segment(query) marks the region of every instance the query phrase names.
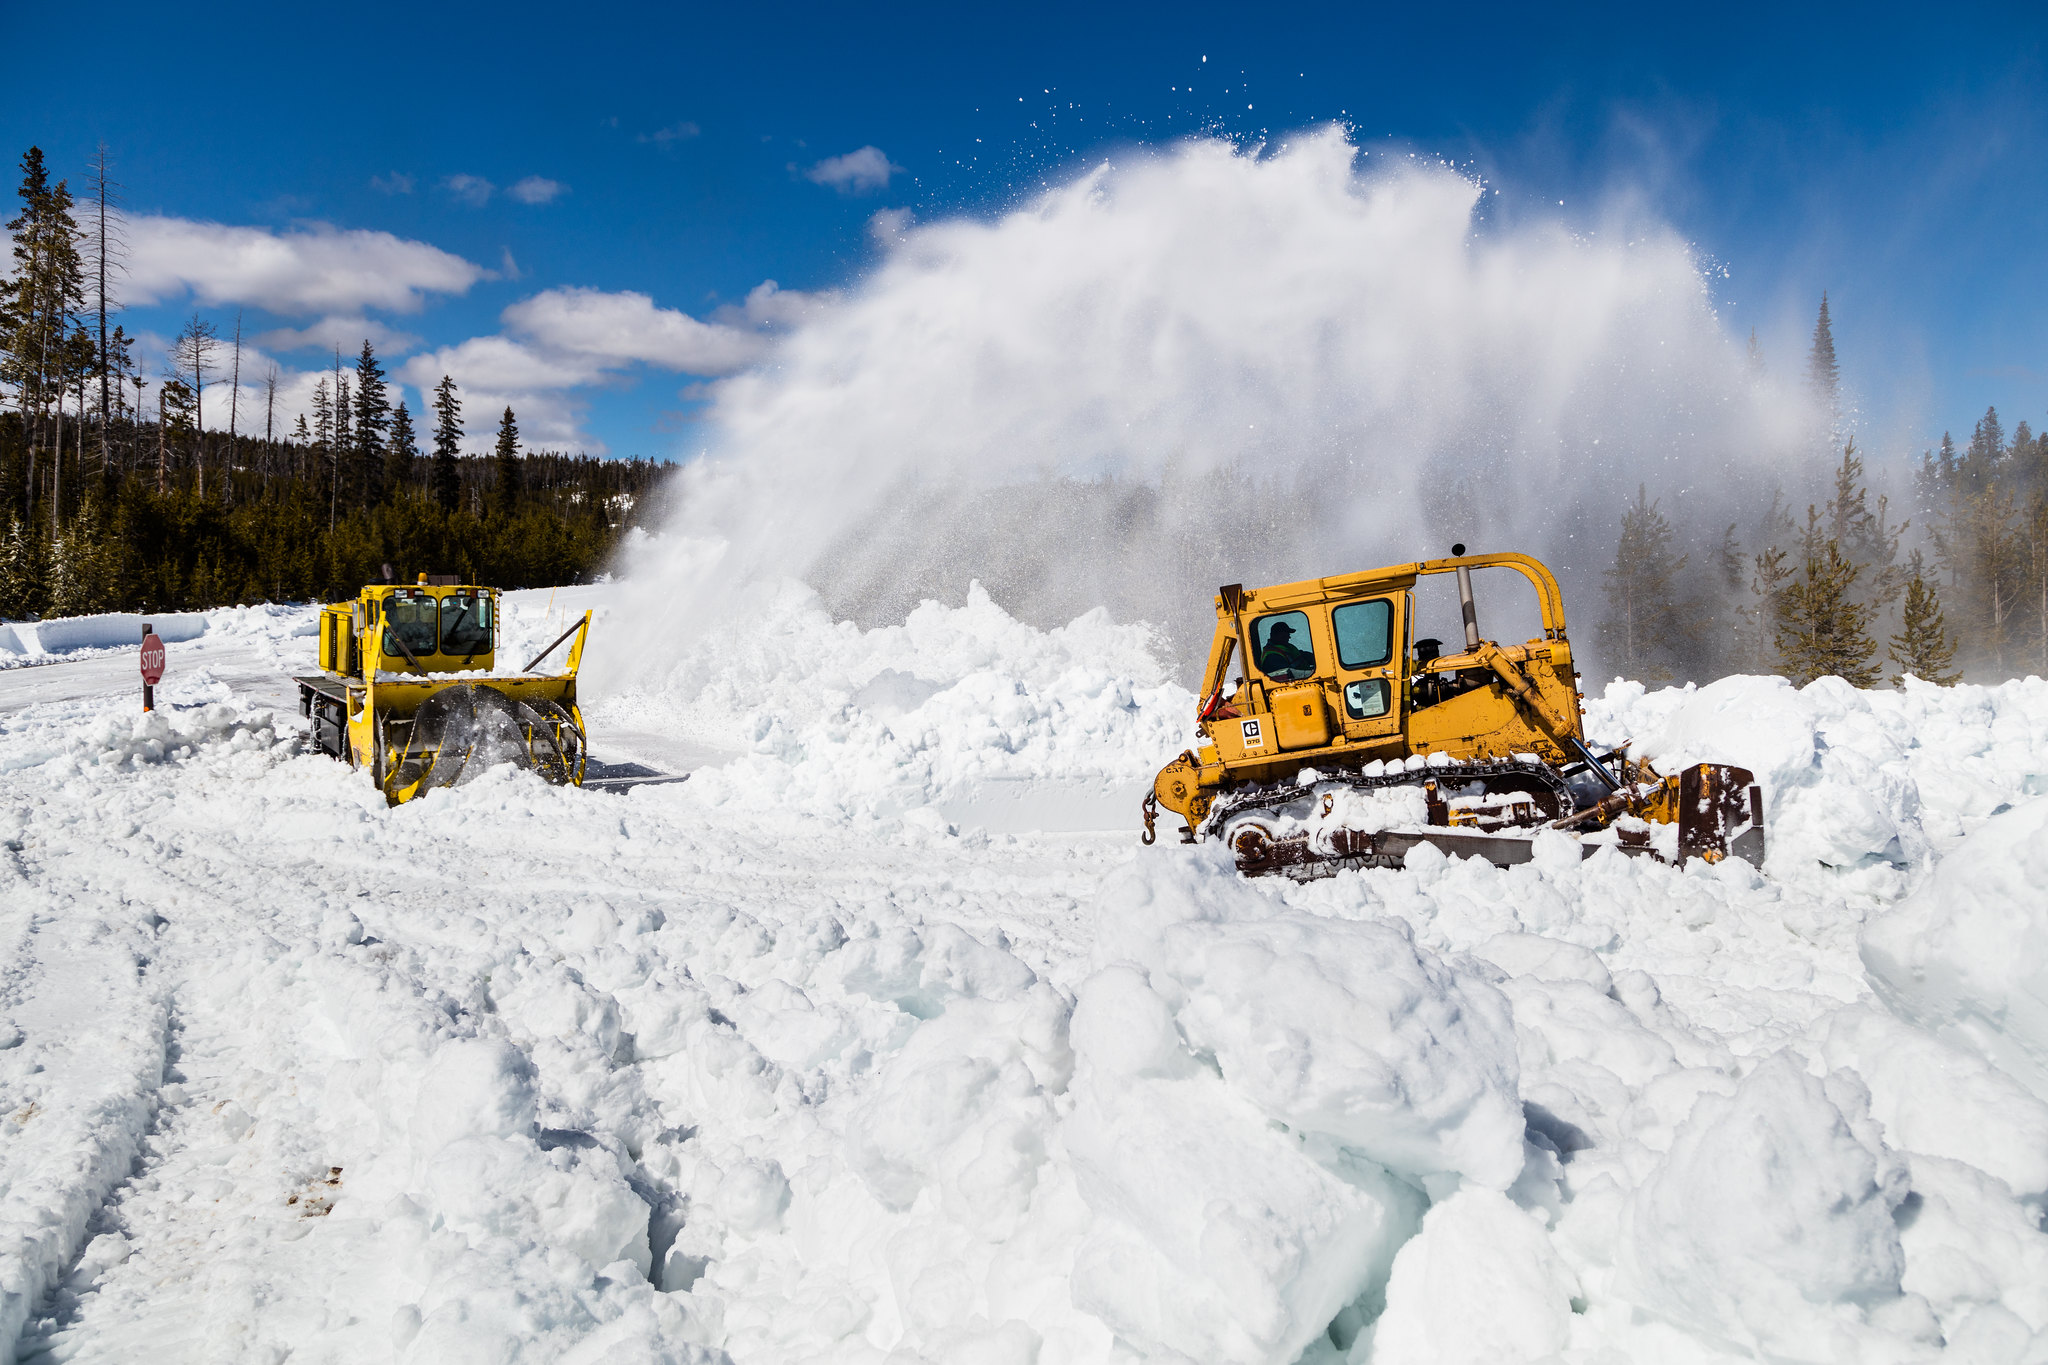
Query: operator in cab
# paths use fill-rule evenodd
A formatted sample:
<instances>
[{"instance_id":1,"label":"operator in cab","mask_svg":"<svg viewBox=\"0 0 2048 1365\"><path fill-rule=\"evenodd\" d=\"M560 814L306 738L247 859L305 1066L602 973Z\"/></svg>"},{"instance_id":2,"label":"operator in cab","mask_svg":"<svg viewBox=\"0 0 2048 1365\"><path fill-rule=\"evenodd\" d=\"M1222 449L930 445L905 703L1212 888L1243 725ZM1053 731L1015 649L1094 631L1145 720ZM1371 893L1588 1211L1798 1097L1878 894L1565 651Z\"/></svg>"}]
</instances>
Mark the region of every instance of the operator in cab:
<instances>
[{"instance_id":1,"label":"operator in cab","mask_svg":"<svg viewBox=\"0 0 2048 1365\"><path fill-rule=\"evenodd\" d=\"M1316 665L1313 653L1296 646L1292 640L1294 628L1282 621L1272 626L1259 659L1259 666L1269 677L1305 677L1314 673Z\"/></svg>"}]
</instances>

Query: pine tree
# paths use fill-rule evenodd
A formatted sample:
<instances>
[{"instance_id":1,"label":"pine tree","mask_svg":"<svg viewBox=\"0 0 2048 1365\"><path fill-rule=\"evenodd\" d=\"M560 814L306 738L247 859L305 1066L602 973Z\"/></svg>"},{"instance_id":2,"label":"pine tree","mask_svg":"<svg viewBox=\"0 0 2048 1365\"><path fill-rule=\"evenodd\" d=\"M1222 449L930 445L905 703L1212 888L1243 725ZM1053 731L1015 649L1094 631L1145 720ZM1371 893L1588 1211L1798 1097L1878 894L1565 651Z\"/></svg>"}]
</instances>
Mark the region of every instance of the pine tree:
<instances>
[{"instance_id":1,"label":"pine tree","mask_svg":"<svg viewBox=\"0 0 2048 1365\"><path fill-rule=\"evenodd\" d=\"M63 363L73 325L85 303L84 276L79 249L81 234L71 215L73 201L65 181L50 185L40 149L32 147L22 158L21 213L7 224L16 266L7 290L5 362L0 379L14 384L28 444L23 516L31 523L39 484L36 467L41 445L41 413L53 399L61 399L66 376Z\"/></svg>"},{"instance_id":2,"label":"pine tree","mask_svg":"<svg viewBox=\"0 0 2048 1365\"><path fill-rule=\"evenodd\" d=\"M1952 670L1956 644L1947 629L1936 589L1924 576L1917 552L1911 564L1911 576L1907 583L1900 632L1890 637L1889 657L1901 669L1901 680L1908 674L1937 685L1948 686L1960 680L1960 672Z\"/></svg>"},{"instance_id":3,"label":"pine tree","mask_svg":"<svg viewBox=\"0 0 2048 1365\"><path fill-rule=\"evenodd\" d=\"M1841 545L1846 556L1857 565L1861 579L1865 584L1864 599L1878 615L1895 602L1904 589L1905 573L1896 563L1901 538L1910 521L1893 528L1888 519L1888 498L1880 494L1874 511L1869 507L1864 479L1864 463L1852 439L1844 445L1842 462L1836 468L1834 493L1827 507L1827 524L1831 537Z\"/></svg>"},{"instance_id":4,"label":"pine tree","mask_svg":"<svg viewBox=\"0 0 2048 1365\"><path fill-rule=\"evenodd\" d=\"M1604 573L1609 612L1598 631L1610 665L1627 676L1649 682L1667 681L1671 676L1667 661L1684 654L1693 632L1692 614L1677 601L1676 588L1687 558L1671 554L1672 527L1639 484L1637 504L1626 509L1613 567Z\"/></svg>"},{"instance_id":5,"label":"pine tree","mask_svg":"<svg viewBox=\"0 0 2048 1365\"><path fill-rule=\"evenodd\" d=\"M519 435L513 410L508 404L502 416L495 447L495 459L497 480L495 492L495 509L500 517L509 519L516 505L520 470L518 451Z\"/></svg>"},{"instance_id":6,"label":"pine tree","mask_svg":"<svg viewBox=\"0 0 2048 1365\"><path fill-rule=\"evenodd\" d=\"M460 497L460 480L457 460L462 437L461 406L456 383L445 374L434 392L433 408L436 416L434 435L433 492L435 500L444 512L455 512Z\"/></svg>"},{"instance_id":7,"label":"pine tree","mask_svg":"<svg viewBox=\"0 0 2048 1365\"><path fill-rule=\"evenodd\" d=\"M1824 290L1808 360L1808 383L1818 403L1831 419L1839 414L1839 370L1832 331L1828 295Z\"/></svg>"},{"instance_id":8,"label":"pine tree","mask_svg":"<svg viewBox=\"0 0 2048 1365\"><path fill-rule=\"evenodd\" d=\"M361 506L373 506L383 500L384 436L390 420L390 403L384 373L376 360L370 343L366 338L355 366L354 405L353 490Z\"/></svg>"},{"instance_id":9,"label":"pine tree","mask_svg":"<svg viewBox=\"0 0 2048 1365\"><path fill-rule=\"evenodd\" d=\"M316 383L313 396L312 446L316 467L327 476L329 509L328 530L332 532L336 523L338 494L338 469L333 459L334 428L334 406L327 380L324 376Z\"/></svg>"},{"instance_id":10,"label":"pine tree","mask_svg":"<svg viewBox=\"0 0 2048 1365\"><path fill-rule=\"evenodd\" d=\"M1756 329L1752 327L1748 340L1747 351L1747 359L1750 376L1753 381L1761 379L1765 369Z\"/></svg>"},{"instance_id":11,"label":"pine tree","mask_svg":"<svg viewBox=\"0 0 2048 1365\"><path fill-rule=\"evenodd\" d=\"M392 414L390 437L386 445L383 482L385 497L394 503L402 500L406 484L410 481L414 462L419 455L409 410L402 399Z\"/></svg>"},{"instance_id":12,"label":"pine tree","mask_svg":"<svg viewBox=\"0 0 2048 1365\"><path fill-rule=\"evenodd\" d=\"M1826 534L1819 510L1810 506L1800 570L1781 591L1776 638L1780 660L1786 675L1801 687L1822 676L1838 676L1857 688L1873 686L1881 675L1872 661L1877 647L1866 631L1873 612L1855 599L1853 591L1858 574L1857 565L1843 555L1838 541Z\"/></svg>"},{"instance_id":13,"label":"pine tree","mask_svg":"<svg viewBox=\"0 0 2048 1365\"><path fill-rule=\"evenodd\" d=\"M1961 459L1961 473L1970 492L1980 492L1997 477L2006 452L2002 422L1992 405L1975 425L1972 438Z\"/></svg>"}]
</instances>

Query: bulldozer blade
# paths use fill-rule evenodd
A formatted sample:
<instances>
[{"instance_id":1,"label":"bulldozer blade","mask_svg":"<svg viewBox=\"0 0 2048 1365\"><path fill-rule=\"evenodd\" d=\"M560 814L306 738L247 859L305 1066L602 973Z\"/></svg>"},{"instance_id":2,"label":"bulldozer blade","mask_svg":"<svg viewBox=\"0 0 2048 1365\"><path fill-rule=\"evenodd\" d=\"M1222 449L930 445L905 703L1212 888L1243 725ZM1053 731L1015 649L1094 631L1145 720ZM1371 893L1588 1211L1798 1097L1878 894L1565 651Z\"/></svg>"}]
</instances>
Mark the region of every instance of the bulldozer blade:
<instances>
[{"instance_id":1,"label":"bulldozer blade","mask_svg":"<svg viewBox=\"0 0 2048 1365\"><path fill-rule=\"evenodd\" d=\"M1761 790L1750 770L1723 764L1694 764L1680 773L1678 790L1679 862L1696 857L1712 862L1732 855L1761 868L1765 852Z\"/></svg>"}]
</instances>

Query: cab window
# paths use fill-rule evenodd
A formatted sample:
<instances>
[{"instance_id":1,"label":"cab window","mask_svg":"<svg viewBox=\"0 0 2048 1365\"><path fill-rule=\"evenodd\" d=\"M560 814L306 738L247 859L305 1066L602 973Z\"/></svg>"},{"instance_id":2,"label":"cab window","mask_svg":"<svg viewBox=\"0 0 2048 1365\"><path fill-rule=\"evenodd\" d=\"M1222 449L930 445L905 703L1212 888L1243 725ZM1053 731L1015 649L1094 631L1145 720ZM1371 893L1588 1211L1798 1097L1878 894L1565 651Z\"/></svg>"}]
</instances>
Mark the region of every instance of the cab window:
<instances>
[{"instance_id":1,"label":"cab window","mask_svg":"<svg viewBox=\"0 0 2048 1365\"><path fill-rule=\"evenodd\" d=\"M443 654L470 656L491 650L492 644L492 599L488 593L453 593L443 599L441 610L442 650Z\"/></svg>"},{"instance_id":2,"label":"cab window","mask_svg":"<svg viewBox=\"0 0 2048 1365\"><path fill-rule=\"evenodd\" d=\"M1257 667L1269 678L1283 682L1311 678L1317 670L1307 614L1294 611L1257 617L1251 624L1252 646Z\"/></svg>"},{"instance_id":3,"label":"cab window","mask_svg":"<svg viewBox=\"0 0 2048 1365\"><path fill-rule=\"evenodd\" d=\"M1390 705L1390 685L1384 678L1349 682L1344 686L1343 695L1347 715L1353 719L1369 719L1386 715Z\"/></svg>"},{"instance_id":4,"label":"cab window","mask_svg":"<svg viewBox=\"0 0 2048 1365\"><path fill-rule=\"evenodd\" d=\"M1388 663L1392 655L1392 604L1386 598L1339 606L1331 613L1340 664L1347 669L1378 667Z\"/></svg>"},{"instance_id":5,"label":"cab window","mask_svg":"<svg viewBox=\"0 0 2048 1365\"><path fill-rule=\"evenodd\" d=\"M382 613L384 625L383 652L387 657L402 658L406 649L417 657L435 652L437 636L436 603L432 597L422 593L391 596L385 599Z\"/></svg>"}]
</instances>

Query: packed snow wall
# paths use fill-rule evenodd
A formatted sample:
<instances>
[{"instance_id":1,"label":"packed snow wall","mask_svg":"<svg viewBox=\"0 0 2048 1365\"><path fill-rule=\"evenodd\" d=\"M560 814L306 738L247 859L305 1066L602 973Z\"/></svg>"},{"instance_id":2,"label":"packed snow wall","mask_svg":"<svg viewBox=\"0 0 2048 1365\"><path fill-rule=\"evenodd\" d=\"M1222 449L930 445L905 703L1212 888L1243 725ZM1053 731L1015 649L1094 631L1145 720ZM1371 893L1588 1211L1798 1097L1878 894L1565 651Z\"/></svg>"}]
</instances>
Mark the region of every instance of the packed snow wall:
<instances>
[{"instance_id":1,"label":"packed snow wall","mask_svg":"<svg viewBox=\"0 0 2048 1365\"><path fill-rule=\"evenodd\" d=\"M1444 165L1362 149L1333 127L1251 147L1198 139L1162 150L1132 149L989 220L951 218L901 232L870 275L803 317L767 365L715 387L706 450L690 466L669 545L632 567L650 585L645 618L687 636L740 585L789 573L809 578L838 615L872 625L896 621L925 597L958 604L972 578L1028 623L1052 627L1094 606L1162 626L1178 673L1203 646L1209 597L1219 583L1284 581L1446 553L1453 542L1538 553L1559 565L1577 612L1592 613L1622 507L1640 483L1716 530L1768 496L1813 429L1800 397L1756 376L1714 309L1699 261L1671 230L1618 211L1589 232L1552 220L1507 224L1487 187Z\"/></svg>"}]
</instances>

